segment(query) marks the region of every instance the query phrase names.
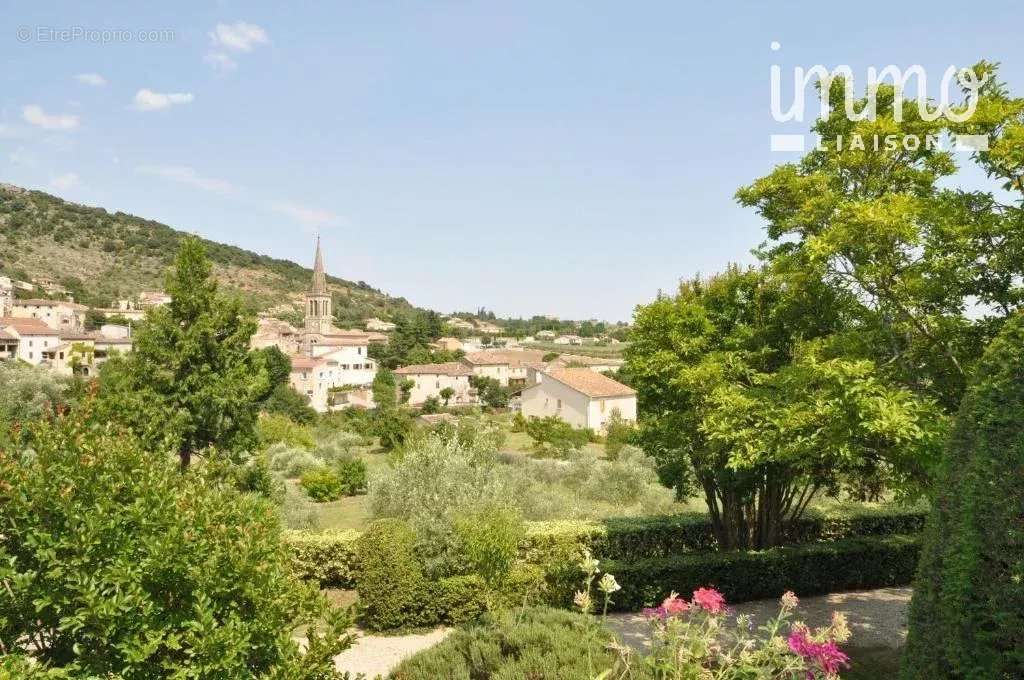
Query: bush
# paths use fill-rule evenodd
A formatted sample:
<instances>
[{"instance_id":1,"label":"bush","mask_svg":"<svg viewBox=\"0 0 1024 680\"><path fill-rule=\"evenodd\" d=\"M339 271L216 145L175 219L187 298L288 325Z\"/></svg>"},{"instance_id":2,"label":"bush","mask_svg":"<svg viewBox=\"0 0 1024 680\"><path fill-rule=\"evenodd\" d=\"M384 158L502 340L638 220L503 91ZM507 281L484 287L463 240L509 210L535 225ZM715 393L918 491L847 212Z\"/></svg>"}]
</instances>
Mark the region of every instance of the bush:
<instances>
[{"instance_id":1,"label":"bush","mask_svg":"<svg viewBox=\"0 0 1024 680\"><path fill-rule=\"evenodd\" d=\"M321 587L352 589L356 587L358 569L357 546L361 534L354 530L336 530L324 532L290 531L284 534L284 538L289 548L292 567L295 574L304 579L314 581Z\"/></svg>"},{"instance_id":2,"label":"bush","mask_svg":"<svg viewBox=\"0 0 1024 680\"><path fill-rule=\"evenodd\" d=\"M424 625L424 609L427 602L422 598L426 591L426 581L414 551L416 538L411 528L406 522L394 518L374 521L357 542L357 551L360 568L358 591L363 610L363 623L371 630L385 630L411 626Z\"/></svg>"},{"instance_id":3,"label":"bush","mask_svg":"<svg viewBox=\"0 0 1024 680\"><path fill-rule=\"evenodd\" d=\"M366 438L358 433L342 430L331 432L322 436L314 451L314 455L326 463L331 464L352 458L355 450L360 447L366 445Z\"/></svg>"},{"instance_id":4,"label":"bush","mask_svg":"<svg viewBox=\"0 0 1024 680\"><path fill-rule=\"evenodd\" d=\"M99 424L63 418L52 424L37 424L30 433L35 455L23 458L7 450L0 451L0 573L6 595L0 599L0 640L32 640L32 657L44 666L63 669L74 677L127 677L336 678L331 657L347 645L348 618L331 610L315 588L292 577L273 504L254 494L240 493L227 483L216 483L195 470L182 473L177 463L143 450L132 437ZM301 624L309 624L310 652L303 656L291 634ZM327 618L326 638L317 633L316 621Z\"/></svg>"},{"instance_id":5,"label":"bush","mask_svg":"<svg viewBox=\"0 0 1024 680\"><path fill-rule=\"evenodd\" d=\"M335 471L342 484L343 494L347 496L352 496L357 494L366 490L367 484L367 473L366 464L360 459L356 458L340 459L335 466Z\"/></svg>"},{"instance_id":6,"label":"bush","mask_svg":"<svg viewBox=\"0 0 1024 680\"><path fill-rule=\"evenodd\" d=\"M306 471L321 465L321 460L305 449L294 447L283 442L279 442L269 447L266 452L270 469L284 477L290 479L298 478Z\"/></svg>"},{"instance_id":7,"label":"bush","mask_svg":"<svg viewBox=\"0 0 1024 680\"><path fill-rule=\"evenodd\" d=\"M529 418L526 424L526 432L534 441L537 452L543 455L548 455L560 458L567 458L571 452L579 450L590 441L590 430L575 428L556 416L549 416L544 418Z\"/></svg>"},{"instance_id":8,"label":"bush","mask_svg":"<svg viewBox=\"0 0 1024 680\"><path fill-rule=\"evenodd\" d=\"M596 677L601 670L612 665L613 659L605 647L608 637L593 618L569 612L539 607L514 612L508 611L486 615L477 623L456 631L439 645L418 654L400 664L391 674L392 680L452 680L470 678L485 680L490 678L508 680L523 678L550 680L573 680Z\"/></svg>"},{"instance_id":9,"label":"bush","mask_svg":"<svg viewBox=\"0 0 1024 680\"><path fill-rule=\"evenodd\" d=\"M737 602L776 597L788 590L810 595L846 590L874 588L908 584L913 576L920 547L920 538L909 536L851 538L840 541L754 551L696 553L669 557L604 562L602 569L615 574L623 589L615 595L615 609L633 611L659 603L673 591L688 592L707 584L727 593ZM556 601L568 604L577 581L564 578L551 592Z\"/></svg>"},{"instance_id":10,"label":"bush","mask_svg":"<svg viewBox=\"0 0 1024 680\"><path fill-rule=\"evenodd\" d=\"M928 523L921 567L916 579L910 615L910 631L901 675L907 679L950 677L993 678L1024 677L1024 540L1021 533L1024 505L1024 315L1010 319L982 357L960 408L938 480L935 506Z\"/></svg>"},{"instance_id":11,"label":"bush","mask_svg":"<svg viewBox=\"0 0 1024 680\"><path fill-rule=\"evenodd\" d=\"M499 592L506 584L519 551L519 546L525 532L521 516L513 510L499 506L486 506L456 518L454 526L461 554L465 558L472 573L480 575L491 590Z\"/></svg>"},{"instance_id":12,"label":"bush","mask_svg":"<svg viewBox=\"0 0 1024 680\"><path fill-rule=\"evenodd\" d=\"M625 446L632 443L636 432L636 427L631 423L624 421L618 409L613 409L610 418L606 425L605 451L608 458L613 460L617 458L622 450Z\"/></svg>"},{"instance_id":13,"label":"bush","mask_svg":"<svg viewBox=\"0 0 1024 680\"><path fill-rule=\"evenodd\" d=\"M334 470L326 467L318 467L306 471L300 478L300 484L311 499L320 502L339 500L345 493L345 484Z\"/></svg>"},{"instance_id":14,"label":"bush","mask_svg":"<svg viewBox=\"0 0 1024 680\"><path fill-rule=\"evenodd\" d=\"M286 529L293 530L316 531L320 528L319 514L315 503L300 489L292 485L285 485L285 491L279 509L282 525Z\"/></svg>"},{"instance_id":15,"label":"bush","mask_svg":"<svg viewBox=\"0 0 1024 680\"><path fill-rule=\"evenodd\" d=\"M257 435L260 442L263 446L269 446L279 442L283 442L291 447L312 449L315 444L311 430L308 426L302 425L281 414L275 413L265 413L260 416L257 425Z\"/></svg>"}]
</instances>

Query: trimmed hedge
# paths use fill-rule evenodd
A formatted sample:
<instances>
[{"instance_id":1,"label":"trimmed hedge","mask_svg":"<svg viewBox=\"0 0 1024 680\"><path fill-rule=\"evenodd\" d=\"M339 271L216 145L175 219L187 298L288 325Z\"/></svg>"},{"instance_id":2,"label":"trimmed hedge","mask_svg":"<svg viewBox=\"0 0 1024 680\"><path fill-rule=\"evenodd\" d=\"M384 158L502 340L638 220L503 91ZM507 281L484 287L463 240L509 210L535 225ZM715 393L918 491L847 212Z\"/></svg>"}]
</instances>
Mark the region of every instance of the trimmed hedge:
<instances>
[{"instance_id":1,"label":"trimmed hedge","mask_svg":"<svg viewBox=\"0 0 1024 680\"><path fill-rule=\"evenodd\" d=\"M623 588L613 596L614 609L632 611L661 602L673 590L686 594L702 586L714 586L727 595L731 603L777 597L789 589L803 596L846 590L873 588L909 584L913 578L920 549L919 536L894 535L882 537L862 537L758 551L691 553L673 557L607 562L601 565L602 569L614 575ZM557 598L564 604L568 602L577 583L565 581Z\"/></svg>"},{"instance_id":2,"label":"trimmed hedge","mask_svg":"<svg viewBox=\"0 0 1024 680\"><path fill-rule=\"evenodd\" d=\"M630 560L672 557L688 553L716 551L717 547L707 515L692 513L678 515L632 518L615 518L602 521L571 521L528 522L521 557L527 564L544 565L566 563L574 565L582 549L587 547L600 560ZM881 536L918 533L923 529L927 512L919 506L907 508L883 508L861 507L824 512L813 510L787 529L787 542L795 544L840 540L860 536ZM361 533L353 530L320 533L294 531L285 533L286 542L293 547L293 563L298 574L325 587L355 588L357 569L355 543Z\"/></svg>"}]
</instances>

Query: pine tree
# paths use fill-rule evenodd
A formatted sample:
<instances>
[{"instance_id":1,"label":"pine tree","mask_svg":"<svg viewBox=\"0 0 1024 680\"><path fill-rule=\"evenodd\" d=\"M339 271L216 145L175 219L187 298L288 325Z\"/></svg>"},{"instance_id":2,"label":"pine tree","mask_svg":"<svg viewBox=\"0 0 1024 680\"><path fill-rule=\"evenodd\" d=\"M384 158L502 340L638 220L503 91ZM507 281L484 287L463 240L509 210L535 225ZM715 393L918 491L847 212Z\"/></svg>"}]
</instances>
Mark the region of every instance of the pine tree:
<instances>
[{"instance_id":1,"label":"pine tree","mask_svg":"<svg viewBox=\"0 0 1024 680\"><path fill-rule=\"evenodd\" d=\"M910 612L910 628L902 672L904 680L951 678L999 679L1024 677L1024 314L1012 318L985 352L960 409L940 475L933 511L928 524Z\"/></svg>"},{"instance_id":2,"label":"pine tree","mask_svg":"<svg viewBox=\"0 0 1024 680\"><path fill-rule=\"evenodd\" d=\"M101 374L100 407L107 416L129 425L150 448L177 453L184 468L189 465L193 454L209 447L228 453L242 452L256 441L254 431L259 409L273 387L264 353L250 352L249 344L256 327L255 320L243 310L240 300L220 294L202 243L196 238L184 239L164 287L173 300L169 304L150 310L136 337L132 354L106 364Z\"/></svg>"}]
</instances>

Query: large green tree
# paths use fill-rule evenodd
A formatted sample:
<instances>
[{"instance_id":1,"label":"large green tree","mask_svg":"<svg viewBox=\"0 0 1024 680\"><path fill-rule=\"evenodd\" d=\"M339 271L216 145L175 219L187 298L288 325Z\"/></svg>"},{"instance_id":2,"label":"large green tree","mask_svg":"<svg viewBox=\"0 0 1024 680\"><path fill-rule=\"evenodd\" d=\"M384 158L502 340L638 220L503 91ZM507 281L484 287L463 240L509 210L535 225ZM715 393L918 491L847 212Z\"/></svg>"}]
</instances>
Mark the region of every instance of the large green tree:
<instances>
[{"instance_id":1,"label":"large green tree","mask_svg":"<svg viewBox=\"0 0 1024 680\"><path fill-rule=\"evenodd\" d=\"M136 335L132 353L107 363L102 370L99 408L107 417L127 424L152 449L177 453L182 466L187 468L194 454L210 447L226 453L240 453L255 443L255 425L260 407L273 388L266 352L250 352L250 340L256 328L254 317L245 312L239 300L220 293L202 242L194 238L184 239L164 286L172 302L148 311L146 322Z\"/></svg>"},{"instance_id":2,"label":"large green tree","mask_svg":"<svg viewBox=\"0 0 1024 680\"><path fill-rule=\"evenodd\" d=\"M1024 315L1015 315L985 352L960 408L939 478L911 605L909 637L901 675L907 680L942 678L1024 678L1024 418Z\"/></svg>"},{"instance_id":3,"label":"large green tree","mask_svg":"<svg viewBox=\"0 0 1024 680\"><path fill-rule=\"evenodd\" d=\"M724 548L766 547L782 541L784 525L800 516L816 493L837 493L844 484L854 484L868 476L882 475L893 483L915 479L942 435L942 419L934 405L881 380L872 361L847 358L831 343L846 322L841 301L817 280L784 280L766 271L734 268L710 279L685 282L675 297L662 297L637 309L625 366L638 393L641 427L639 438L646 452L657 459L662 480L683 496L700 493L707 503L717 538Z\"/></svg>"}]
</instances>

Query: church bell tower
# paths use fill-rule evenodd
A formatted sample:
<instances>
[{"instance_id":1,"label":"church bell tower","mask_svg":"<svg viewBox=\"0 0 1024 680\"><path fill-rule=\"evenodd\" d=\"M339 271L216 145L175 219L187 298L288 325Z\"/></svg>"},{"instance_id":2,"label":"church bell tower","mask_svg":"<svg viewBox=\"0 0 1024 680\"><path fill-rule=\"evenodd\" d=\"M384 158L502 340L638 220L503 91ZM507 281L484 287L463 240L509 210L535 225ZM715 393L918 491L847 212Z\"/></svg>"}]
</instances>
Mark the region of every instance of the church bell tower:
<instances>
[{"instance_id":1,"label":"church bell tower","mask_svg":"<svg viewBox=\"0 0 1024 680\"><path fill-rule=\"evenodd\" d=\"M306 333L324 335L329 334L332 327L332 304L331 295L327 288L326 279L324 270L319 236L318 235L316 246L312 285L305 297L305 329Z\"/></svg>"}]
</instances>

